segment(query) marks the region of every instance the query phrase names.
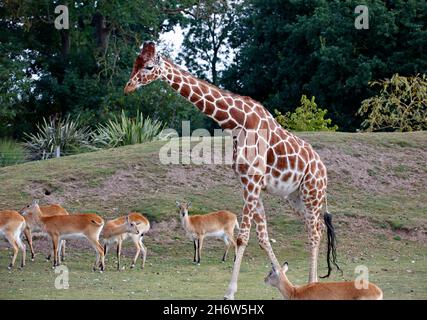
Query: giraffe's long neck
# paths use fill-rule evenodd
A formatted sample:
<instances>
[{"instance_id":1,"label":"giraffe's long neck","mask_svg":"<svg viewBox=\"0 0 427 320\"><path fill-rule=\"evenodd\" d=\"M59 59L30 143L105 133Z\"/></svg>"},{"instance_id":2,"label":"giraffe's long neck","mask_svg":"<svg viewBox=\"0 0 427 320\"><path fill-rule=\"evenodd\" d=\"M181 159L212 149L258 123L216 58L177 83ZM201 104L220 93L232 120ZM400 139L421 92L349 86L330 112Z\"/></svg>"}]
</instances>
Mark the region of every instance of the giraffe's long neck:
<instances>
[{"instance_id":1,"label":"giraffe's long neck","mask_svg":"<svg viewBox=\"0 0 427 320\"><path fill-rule=\"evenodd\" d=\"M245 114L243 110L243 100L233 98L231 94L195 77L186 71L177 66L167 59L163 59L163 65L161 77L166 82L175 90L197 107L201 111L214 120L224 129L234 129L244 126L245 118Z\"/></svg>"}]
</instances>

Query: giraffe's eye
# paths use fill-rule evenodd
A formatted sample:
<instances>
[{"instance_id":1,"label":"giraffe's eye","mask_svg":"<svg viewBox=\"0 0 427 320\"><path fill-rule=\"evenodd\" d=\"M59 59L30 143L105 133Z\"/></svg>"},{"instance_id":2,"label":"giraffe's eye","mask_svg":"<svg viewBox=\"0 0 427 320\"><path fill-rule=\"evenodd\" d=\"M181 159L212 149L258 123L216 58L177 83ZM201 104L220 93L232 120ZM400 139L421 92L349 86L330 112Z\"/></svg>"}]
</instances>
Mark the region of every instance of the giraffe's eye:
<instances>
[{"instance_id":1,"label":"giraffe's eye","mask_svg":"<svg viewBox=\"0 0 427 320\"><path fill-rule=\"evenodd\" d=\"M146 67L145 68L145 69L150 71L151 70L155 67L153 66L148 66Z\"/></svg>"}]
</instances>

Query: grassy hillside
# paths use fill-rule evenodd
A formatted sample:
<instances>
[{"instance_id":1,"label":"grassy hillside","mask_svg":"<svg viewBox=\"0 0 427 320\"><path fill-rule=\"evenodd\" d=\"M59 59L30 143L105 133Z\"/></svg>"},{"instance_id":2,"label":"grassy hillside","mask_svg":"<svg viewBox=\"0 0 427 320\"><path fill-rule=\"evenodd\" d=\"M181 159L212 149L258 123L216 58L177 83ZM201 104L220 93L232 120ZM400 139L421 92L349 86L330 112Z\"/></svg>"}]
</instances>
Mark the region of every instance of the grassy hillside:
<instances>
[{"instance_id":1,"label":"grassy hillside","mask_svg":"<svg viewBox=\"0 0 427 320\"><path fill-rule=\"evenodd\" d=\"M69 241L66 265L70 270L70 290L58 290L54 288L55 273L43 258L49 247L46 239L35 240L36 251L40 254L22 270L6 271L10 252L6 243L0 239L0 299L40 298L45 299L69 298L106 299L130 298L139 299L183 298L222 299L231 274L232 260L222 264L220 260L224 249L221 241L207 239L201 267L192 264L192 244L185 236L175 209L175 199L188 199L193 201L193 213L204 213L220 209L228 209L240 215L242 204L241 189L229 165L162 165L159 161L159 150L164 142L150 143L26 164L0 169L0 209L19 209L36 197L45 203L58 202L72 212L96 212L108 219L131 210L142 211L152 222L152 231L145 237L149 253L146 270L128 270L133 249L128 243L123 261L127 268L121 272L115 271L115 259L113 255L108 256L107 271L102 274L89 271L95 257L91 248L81 241ZM385 298L410 299L427 299L427 216L427 165L427 132L415 133L356 134L336 133L308 133L298 135L311 143L319 153L328 168L329 177L328 202L337 229L339 260L345 275L334 273L330 280L353 279L355 266L364 265L369 268L370 280L380 285L384 291ZM308 276L308 252L305 246L306 237L301 219L294 215L284 200L264 193L264 203L268 217L270 237L276 240L273 247L278 258L289 262L290 270L288 274L292 282L304 284ZM253 232L244 260L236 299L277 299L281 296L273 289L264 285L262 281L269 269L268 259L258 246ZM326 272L324 240L319 260L319 274Z\"/></svg>"}]
</instances>

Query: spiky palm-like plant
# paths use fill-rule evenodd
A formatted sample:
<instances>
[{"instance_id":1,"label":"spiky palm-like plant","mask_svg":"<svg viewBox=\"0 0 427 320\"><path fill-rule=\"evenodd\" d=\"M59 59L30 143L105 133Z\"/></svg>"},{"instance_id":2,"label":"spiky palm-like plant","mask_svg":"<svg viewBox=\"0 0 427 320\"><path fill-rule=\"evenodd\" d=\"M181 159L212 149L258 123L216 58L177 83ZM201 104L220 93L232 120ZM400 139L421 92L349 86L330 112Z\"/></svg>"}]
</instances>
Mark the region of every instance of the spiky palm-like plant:
<instances>
[{"instance_id":1,"label":"spiky palm-like plant","mask_svg":"<svg viewBox=\"0 0 427 320\"><path fill-rule=\"evenodd\" d=\"M165 128L164 124L160 121L152 119L149 117L144 117L142 112L138 112L136 118L131 118L127 116L123 110L122 111L120 117L114 116L106 124L98 126L93 140L96 145L107 147L115 147L136 144L142 143L158 139L159 134Z\"/></svg>"},{"instance_id":2,"label":"spiky palm-like plant","mask_svg":"<svg viewBox=\"0 0 427 320\"><path fill-rule=\"evenodd\" d=\"M48 119L44 118L42 123L37 124L37 132L24 134L26 139L25 146L29 151L33 159L46 159L89 150L92 148L90 140L91 136L91 132L89 128L85 127L80 127L78 119L74 120L68 116L63 119L55 117L52 117Z\"/></svg>"}]
</instances>

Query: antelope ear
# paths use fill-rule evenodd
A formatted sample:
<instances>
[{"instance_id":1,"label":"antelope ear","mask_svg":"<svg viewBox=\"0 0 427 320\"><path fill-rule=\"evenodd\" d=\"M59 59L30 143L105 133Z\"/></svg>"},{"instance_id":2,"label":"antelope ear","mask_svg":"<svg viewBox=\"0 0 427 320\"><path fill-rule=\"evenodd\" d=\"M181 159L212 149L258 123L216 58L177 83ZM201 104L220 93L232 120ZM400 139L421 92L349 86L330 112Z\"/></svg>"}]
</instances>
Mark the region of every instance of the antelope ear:
<instances>
[{"instance_id":1,"label":"antelope ear","mask_svg":"<svg viewBox=\"0 0 427 320\"><path fill-rule=\"evenodd\" d=\"M283 272L287 272L288 270L288 262L285 262L282 267Z\"/></svg>"},{"instance_id":2,"label":"antelope ear","mask_svg":"<svg viewBox=\"0 0 427 320\"><path fill-rule=\"evenodd\" d=\"M272 271L273 273L277 274L277 271L273 264L274 263L271 263Z\"/></svg>"},{"instance_id":3,"label":"antelope ear","mask_svg":"<svg viewBox=\"0 0 427 320\"><path fill-rule=\"evenodd\" d=\"M126 223L129 223L130 219L129 220L129 215L127 215L125 219Z\"/></svg>"},{"instance_id":4,"label":"antelope ear","mask_svg":"<svg viewBox=\"0 0 427 320\"><path fill-rule=\"evenodd\" d=\"M180 202L178 201L176 201L176 205L179 209L180 206Z\"/></svg>"},{"instance_id":5,"label":"antelope ear","mask_svg":"<svg viewBox=\"0 0 427 320\"><path fill-rule=\"evenodd\" d=\"M190 208L192 203L191 202L190 200L187 205L187 208Z\"/></svg>"}]
</instances>

